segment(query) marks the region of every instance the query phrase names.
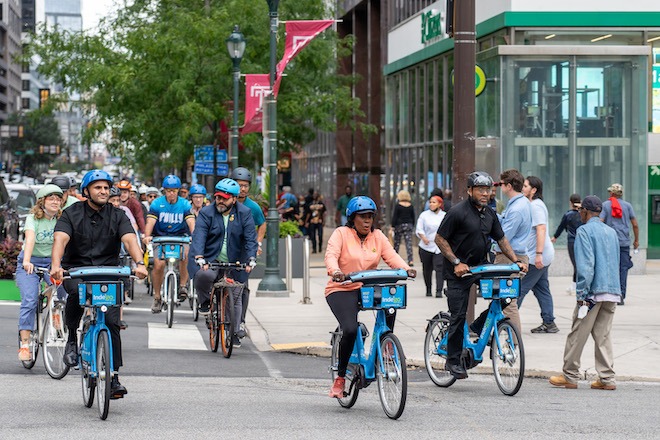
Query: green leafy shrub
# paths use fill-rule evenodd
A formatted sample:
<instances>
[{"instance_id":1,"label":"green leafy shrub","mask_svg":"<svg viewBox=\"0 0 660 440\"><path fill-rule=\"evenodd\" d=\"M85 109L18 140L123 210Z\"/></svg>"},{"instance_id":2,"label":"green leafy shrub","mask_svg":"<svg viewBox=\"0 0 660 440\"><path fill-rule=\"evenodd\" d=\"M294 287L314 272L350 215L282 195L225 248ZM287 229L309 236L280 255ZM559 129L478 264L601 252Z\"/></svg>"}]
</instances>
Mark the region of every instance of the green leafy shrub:
<instances>
[{"instance_id":1,"label":"green leafy shrub","mask_svg":"<svg viewBox=\"0 0 660 440\"><path fill-rule=\"evenodd\" d=\"M280 235L279 233L280 238L284 238L290 235L294 238L299 238L303 236L299 228L297 223L293 221L286 221L284 222L280 222L279 227Z\"/></svg>"},{"instance_id":2,"label":"green leafy shrub","mask_svg":"<svg viewBox=\"0 0 660 440\"><path fill-rule=\"evenodd\" d=\"M13 279L17 264L17 258L22 248L22 243L8 237L0 245L0 279Z\"/></svg>"}]
</instances>

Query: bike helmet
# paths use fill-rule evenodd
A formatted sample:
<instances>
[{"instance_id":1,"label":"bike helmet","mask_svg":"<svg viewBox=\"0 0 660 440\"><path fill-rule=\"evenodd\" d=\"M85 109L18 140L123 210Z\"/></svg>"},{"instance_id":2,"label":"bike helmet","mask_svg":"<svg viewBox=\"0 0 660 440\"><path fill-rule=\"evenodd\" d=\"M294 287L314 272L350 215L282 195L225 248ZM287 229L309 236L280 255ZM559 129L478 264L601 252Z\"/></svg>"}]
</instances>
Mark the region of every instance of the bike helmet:
<instances>
[{"instance_id":1,"label":"bike helmet","mask_svg":"<svg viewBox=\"0 0 660 440\"><path fill-rule=\"evenodd\" d=\"M110 193L109 197L111 197L120 196L121 192L121 191L118 187L114 186L110 189Z\"/></svg>"},{"instance_id":2,"label":"bike helmet","mask_svg":"<svg viewBox=\"0 0 660 440\"><path fill-rule=\"evenodd\" d=\"M78 184L76 178L72 176L69 176L70 188L75 188L77 185Z\"/></svg>"},{"instance_id":3,"label":"bike helmet","mask_svg":"<svg viewBox=\"0 0 660 440\"><path fill-rule=\"evenodd\" d=\"M188 190L189 190L189 186L187 182L186 184L185 182L181 184L181 189Z\"/></svg>"},{"instance_id":4,"label":"bike helmet","mask_svg":"<svg viewBox=\"0 0 660 440\"><path fill-rule=\"evenodd\" d=\"M166 176L163 181L162 186L165 189L178 189L182 187L180 178L174 175L170 174L170 175Z\"/></svg>"},{"instance_id":5,"label":"bike helmet","mask_svg":"<svg viewBox=\"0 0 660 440\"><path fill-rule=\"evenodd\" d=\"M64 191L68 191L70 187L70 181L68 177L63 175L58 175L54 177L53 177L50 183L59 187Z\"/></svg>"},{"instance_id":6,"label":"bike helmet","mask_svg":"<svg viewBox=\"0 0 660 440\"><path fill-rule=\"evenodd\" d=\"M121 190L128 190L130 191L132 187L131 183L129 181L124 179L125 180L121 180L117 185L117 188Z\"/></svg>"},{"instance_id":7,"label":"bike helmet","mask_svg":"<svg viewBox=\"0 0 660 440\"><path fill-rule=\"evenodd\" d=\"M150 186L152 187L148 187L146 193L149 194L154 194L158 195L159 191L156 187Z\"/></svg>"},{"instance_id":8,"label":"bike helmet","mask_svg":"<svg viewBox=\"0 0 660 440\"><path fill-rule=\"evenodd\" d=\"M224 195L221 193L229 194L236 197L239 196L240 188L237 182L233 179L225 178L216 184L215 187L216 192L215 195Z\"/></svg>"},{"instance_id":9,"label":"bike helmet","mask_svg":"<svg viewBox=\"0 0 660 440\"><path fill-rule=\"evenodd\" d=\"M46 197L52 194L58 194L60 197L63 196L63 191L59 186L52 184L48 184L39 189L39 190L36 195L36 198L39 199Z\"/></svg>"},{"instance_id":10,"label":"bike helmet","mask_svg":"<svg viewBox=\"0 0 660 440\"><path fill-rule=\"evenodd\" d=\"M140 195L143 195L147 193L148 187L144 184L139 187L138 191Z\"/></svg>"},{"instance_id":11,"label":"bike helmet","mask_svg":"<svg viewBox=\"0 0 660 440\"><path fill-rule=\"evenodd\" d=\"M349 218L354 214L359 213L363 213L367 212L376 213L377 211L377 207L374 201L370 198L366 196L358 196L351 199L348 203L346 210L346 217Z\"/></svg>"},{"instance_id":12,"label":"bike helmet","mask_svg":"<svg viewBox=\"0 0 660 440\"><path fill-rule=\"evenodd\" d=\"M230 176L231 179L251 182L252 180L252 176L249 170L243 167L236 167L232 172Z\"/></svg>"},{"instance_id":13,"label":"bike helmet","mask_svg":"<svg viewBox=\"0 0 660 440\"><path fill-rule=\"evenodd\" d=\"M494 184L493 180L489 174L481 171L477 171L470 174L467 179L467 188L478 187L492 187Z\"/></svg>"},{"instance_id":14,"label":"bike helmet","mask_svg":"<svg viewBox=\"0 0 660 440\"><path fill-rule=\"evenodd\" d=\"M80 191L84 194L84 190L92 183L101 180L107 181L111 188L113 184L113 180L110 174L105 171L96 169L98 170L92 170L86 173L82 180L80 187Z\"/></svg>"},{"instance_id":15,"label":"bike helmet","mask_svg":"<svg viewBox=\"0 0 660 440\"><path fill-rule=\"evenodd\" d=\"M190 189L190 195L206 195L207 193L206 188L203 186L199 184L193 184Z\"/></svg>"}]
</instances>

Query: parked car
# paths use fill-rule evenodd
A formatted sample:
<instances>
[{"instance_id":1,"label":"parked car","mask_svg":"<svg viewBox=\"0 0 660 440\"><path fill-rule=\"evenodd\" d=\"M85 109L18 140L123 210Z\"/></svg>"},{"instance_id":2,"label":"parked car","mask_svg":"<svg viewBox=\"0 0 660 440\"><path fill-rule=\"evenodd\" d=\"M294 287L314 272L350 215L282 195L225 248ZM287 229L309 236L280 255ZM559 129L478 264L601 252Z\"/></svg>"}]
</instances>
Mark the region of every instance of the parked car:
<instances>
[{"instance_id":1,"label":"parked car","mask_svg":"<svg viewBox=\"0 0 660 440\"><path fill-rule=\"evenodd\" d=\"M16 201L16 210L19 217L19 238L23 241L25 220L31 209L36 203L36 196L32 189L27 184L16 184L12 183L6 185L10 198Z\"/></svg>"},{"instance_id":2,"label":"parked car","mask_svg":"<svg viewBox=\"0 0 660 440\"><path fill-rule=\"evenodd\" d=\"M4 181L0 178L0 240L4 240L6 237L10 237L17 240L19 236L19 218L16 206L16 201L12 200L6 187Z\"/></svg>"}]
</instances>

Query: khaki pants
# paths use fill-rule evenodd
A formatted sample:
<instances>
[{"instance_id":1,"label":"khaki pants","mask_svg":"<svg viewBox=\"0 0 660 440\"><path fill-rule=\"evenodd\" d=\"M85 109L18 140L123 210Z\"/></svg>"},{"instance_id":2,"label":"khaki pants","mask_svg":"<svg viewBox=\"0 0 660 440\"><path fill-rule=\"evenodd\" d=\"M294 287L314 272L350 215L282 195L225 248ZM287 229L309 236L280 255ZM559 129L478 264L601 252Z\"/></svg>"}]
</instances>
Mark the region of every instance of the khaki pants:
<instances>
[{"instance_id":1,"label":"khaki pants","mask_svg":"<svg viewBox=\"0 0 660 440\"><path fill-rule=\"evenodd\" d=\"M580 360L584 346L591 333L595 344L595 367L601 382L605 384L615 384L613 365L613 353L611 337L611 328L616 307L616 302L597 302L583 319L577 319L578 308L577 304L573 314L573 321L571 331L567 337L564 354L564 362L563 371L567 380L572 383L576 383L580 378L579 370L580 366Z\"/></svg>"},{"instance_id":2,"label":"khaki pants","mask_svg":"<svg viewBox=\"0 0 660 440\"><path fill-rule=\"evenodd\" d=\"M503 310L503 313L518 330L522 337L522 329L518 306L517 302L514 298L509 305ZM512 262L505 255L500 253L495 256L494 264L511 264ZM528 263L528 255L516 255L517 259L521 261L526 264Z\"/></svg>"}]
</instances>

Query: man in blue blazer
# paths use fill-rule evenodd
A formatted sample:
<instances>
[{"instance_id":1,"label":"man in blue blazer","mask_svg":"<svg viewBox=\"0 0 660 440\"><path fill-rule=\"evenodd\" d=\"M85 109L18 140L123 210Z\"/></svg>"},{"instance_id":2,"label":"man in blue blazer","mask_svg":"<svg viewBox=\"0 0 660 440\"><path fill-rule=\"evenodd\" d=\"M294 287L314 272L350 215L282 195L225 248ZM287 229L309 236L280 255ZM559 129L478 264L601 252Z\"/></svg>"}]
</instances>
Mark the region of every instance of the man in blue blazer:
<instances>
[{"instance_id":1,"label":"man in blue blazer","mask_svg":"<svg viewBox=\"0 0 660 440\"><path fill-rule=\"evenodd\" d=\"M200 313L205 314L209 311L210 290L220 271L210 269L207 262L216 260L222 262L240 262L248 265L244 271L231 271L230 276L238 282L245 283L251 270L255 265L258 247L255 226L252 214L249 208L237 202L240 188L236 181L226 178L215 184L215 202L201 209L197 218L190 248L188 265L190 273L193 277L200 304ZM234 322L240 322L242 311L241 287L234 294ZM245 337L244 330L238 330L234 338L234 347L240 346L240 338Z\"/></svg>"}]
</instances>

